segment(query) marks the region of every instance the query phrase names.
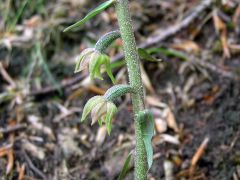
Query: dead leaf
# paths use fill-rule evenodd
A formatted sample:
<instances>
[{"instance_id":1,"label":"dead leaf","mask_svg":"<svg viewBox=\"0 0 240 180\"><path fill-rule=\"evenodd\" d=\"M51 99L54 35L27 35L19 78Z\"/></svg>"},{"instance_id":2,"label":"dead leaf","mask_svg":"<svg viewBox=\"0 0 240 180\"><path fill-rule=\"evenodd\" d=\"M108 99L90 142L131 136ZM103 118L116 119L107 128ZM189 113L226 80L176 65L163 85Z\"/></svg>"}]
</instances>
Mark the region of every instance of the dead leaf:
<instances>
[{"instance_id":1,"label":"dead leaf","mask_svg":"<svg viewBox=\"0 0 240 180\"><path fill-rule=\"evenodd\" d=\"M174 164L169 160L165 160L163 164L164 168L165 180L173 180L173 174Z\"/></svg>"},{"instance_id":2,"label":"dead leaf","mask_svg":"<svg viewBox=\"0 0 240 180\"><path fill-rule=\"evenodd\" d=\"M0 73L5 81L7 81L12 87L13 88L17 87L16 86L15 82L14 81L8 73L4 67L2 62L0 62Z\"/></svg>"},{"instance_id":3,"label":"dead leaf","mask_svg":"<svg viewBox=\"0 0 240 180\"><path fill-rule=\"evenodd\" d=\"M167 131L167 125L166 121L160 118L155 118L155 123L156 129L158 133L163 133Z\"/></svg>"},{"instance_id":4,"label":"dead leaf","mask_svg":"<svg viewBox=\"0 0 240 180\"><path fill-rule=\"evenodd\" d=\"M238 7L237 7L233 16L233 19L232 19L235 29L237 33L240 33L240 3Z\"/></svg>"},{"instance_id":5,"label":"dead leaf","mask_svg":"<svg viewBox=\"0 0 240 180\"><path fill-rule=\"evenodd\" d=\"M238 44L229 44L229 48L232 54L239 54L240 52L240 45Z\"/></svg>"},{"instance_id":6,"label":"dead leaf","mask_svg":"<svg viewBox=\"0 0 240 180\"><path fill-rule=\"evenodd\" d=\"M0 157L7 156L7 161L6 174L9 174L12 170L14 163L14 157L13 153L14 153L12 148L12 144L5 146L1 148L0 149Z\"/></svg>"},{"instance_id":7,"label":"dead leaf","mask_svg":"<svg viewBox=\"0 0 240 180\"><path fill-rule=\"evenodd\" d=\"M1 148L0 149L0 157L5 156L7 154L8 150L12 148L12 144L10 144L5 146Z\"/></svg>"},{"instance_id":8,"label":"dead leaf","mask_svg":"<svg viewBox=\"0 0 240 180\"><path fill-rule=\"evenodd\" d=\"M193 174L195 169L195 167L200 158L202 157L205 150L209 141L209 137L206 137L201 144L195 153L192 159L191 160L190 174Z\"/></svg>"},{"instance_id":9,"label":"dead leaf","mask_svg":"<svg viewBox=\"0 0 240 180\"><path fill-rule=\"evenodd\" d=\"M211 92L207 93L209 94L204 95L203 99L206 104L211 105L214 101L216 98L216 94L220 91L220 87L217 85L215 85L211 90Z\"/></svg>"},{"instance_id":10,"label":"dead leaf","mask_svg":"<svg viewBox=\"0 0 240 180\"><path fill-rule=\"evenodd\" d=\"M19 172L18 176L18 180L24 180L25 170L25 164L21 164L23 165L18 169L18 174Z\"/></svg>"},{"instance_id":11,"label":"dead leaf","mask_svg":"<svg viewBox=\"0 0 240 180\"><path fill-rule=\"evenodd\" d=\"M45 157L45 153L43 148L39 147L25 139L21 142L23 142L22 144L22 148L28 152L33 156L40 160L43 160Z\"/></svg>"},{"instance_id":12,"label":"dead leaf","mask_svg":"<svg viewBox=\"0 0 240 180\"><path fill-rule=\"evenodd\" d=\"M42 18L38 15L36 15L32 17L28 20L24 22L27 27L30 28L34 28L39 26L39 24L40 26L42 22Z\"/></svg>"},{"instance_id":13,"label":"dead leaf","mask_svg":"<svg viewBox=\"0 0 240 180\"><path fill-rule=\"evenodd\" d=\"M179 132L179 129L177 124L176 121L175 117L173 113L170 108L168 108L168 112L166 118L167 123L168 127L170 127L172 129L177 133Z\"/></svg>"},{"instance_id":14,"label":"dead leaf","mask_svg":"<svg viewBox=\"0 0 240 180\"><path fill-rule=\"evenodd\" d=\"M154 96L146 96L145 101L146 99L146 102L148 105L157 107L164 108L169 107L164 103L162 103L158 97Z\"/></svg>"},{"instance_id":15,"label":"dead leaf","mask_svg":"<svg viewBox=\"0 0 240 180\"><path fill-rule=\"evenodd\" d=\"M230 51L228 45L229 47L227 40L227 31L223 31L221 34L221 37L220 37L223 48L224 56L226 58L230 58L231 56Z\"/></svg>"},{"instance_id":16,"label":"dead leaf","mask_svg":"<svg viewBox=\"0 0 240 180\"><path fill-rule=\"evenodd\" d=\"M9 150L7 154L8 164L7 162L6 174L8 174L12 171L14 163L14 158L13 149L12 148L10 149Z\"/></svg>"},{"instance_id":17,"label":"dead leaf","mask_svg":"<svg viewBox=\"0 0 240 180\"><path fill-rule=\"evenodd\" d=\"M88 88L88 90L94 93L99 95L103 95L106 91L106 89L103 89L98 87L94 85L90 85Z\"/></svg>"},{"instance_id":18,"label":"dead leaf","mask_svg":"<svg viewBox=\"0 0 240 180\"><path fill-rule=\"evenodd\" d=\"M179 155L175 154L174 155L170 155L172 156L170 157L172 162L174 162L174 164L178 167L180 167L182 165L183 161Z\"/></svg>"},{"instance_id":19,"label":"dead leaf","mask_svg":"<svg viewBox=\"0 0 240 180\"><path fill-rule=\"evenodd\" d=\"M213 12L213 20L215 29L217 34L219 34L222 32L220 31L225 31L226 30L226 26L224 22L220 19L217 13L217 12L216 8Z\"/></svg>"},{"instance_id":20,"label":"dead leaf","mask_svg":"<svg viewBox=\"0 0 240 180\"><path fill-rule=\"evenodd\" d=\"M141 69L141 76L143 83L146 88L150 93L155 94L155 91L149 78L143 66L142 67L142 63L140 67Z\"/></svg>"},{"instance_id":21,"label":"dead leaf","mask_svg":"<svg viewBox=\"0 0 240 180\"><path fill-rule=\"evenodd\" d=\"M190 40L184 40L182 41L171 45L171 48L178 50L184 51L188 53L197 54L199 53L201 49L200 49L199 45L195 42Z\"/></svg>"},{"instance_id":22,"label":"dead leaf","mask_svg":"<svg viewBox=\"0 0 240 180\"><path fill-rule=\"evenodd\" d=\"M161 143L167 142L171 144L179 145L180 143L179 138L178 136L174 136L167 134L162 134L155 136L152 141L154 145L163 144Z\"/></svg>"},{"instance_id":23,"label":"dead leaf","mask_svg":"<svg viewBox=\"0 0 240 180\"><path fill-rule=\"evenodd\" d=\"M41 123L40 119L41 118L34 115L29 115L28 117L28 121L31 123L32 127L33 128L42 132L48 136L51 140L55 140L56 139L54 134L51 128L46 126Z\"/></svg>"},{"instance_id":24,"label":"dead leaf","mask_svg":"<svg viewBox=\"0 0 240 180\"><path fill-rule=\"evenodd\" d=\"M69 157L73 155L82 156L83 152L82 151L78 145L77 141L74 140L74 133L68 128L67 128L63 130L63 133L58 134L58 143L63 151L64 155L67 157Z\"/></svg>"},{"instance_id":25,"label":"dead leaf","mask_svg":"<svg viewBox=\"0 0 240 180\"><path fill-rule=\"evenodd\" d=\"M216 32L216 33L220 35L220 38L223 49L223 54L225 58L230 58L231 56L230 51L228 46L227 37L227 29L225 24L219 17L217 13L217 9L216 8L213 12L213 20Z\"/></svg>"}]
</instances>

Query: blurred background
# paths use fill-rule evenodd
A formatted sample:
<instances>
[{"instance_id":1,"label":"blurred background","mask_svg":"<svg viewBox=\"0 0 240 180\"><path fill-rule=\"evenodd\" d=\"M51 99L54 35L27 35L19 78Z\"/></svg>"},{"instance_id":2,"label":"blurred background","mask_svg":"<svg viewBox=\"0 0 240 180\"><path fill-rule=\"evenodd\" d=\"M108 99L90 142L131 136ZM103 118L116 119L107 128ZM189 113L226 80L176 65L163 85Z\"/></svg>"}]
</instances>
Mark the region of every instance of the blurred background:
<instances>
[{"instance_id":1,"label":"blurred background","mask_svg":"<svg viewBox=\"0 0 240 180\"><path fill-rule=\"evenodd\" d=\"M83 0L0 0L0 178L5 179L51 179L55 180L64 179L117 179L127 155L135 147L134 132L134 124L132 118L132 107L129 95L117 100L118 112L113 121L112 134L108 135L105 126L90 125L90 120L80 124L80 119L83 107L89 98L95 95L101 95L112 86L110 79L105 75L104 81L96 80L90 81L87 70L74 75L76 58L84 48L93 47L98 39L107 32L118 29L116 14L112 6L89 21L85 25L63 34L63 29L76 22L103 1ZM130 9L132 14L133 26L138 47L145 48L155 59L162 59L162 62L151 62L141 59L142 78L145 89L146 105L154 114L156 132L152 142L154 150L154 158L153 165L148 174L148 179L153 180L164 179L168 180L179 179L240 179L240 86L239 82L240 72L240 5L238 0L136 0L130 2ZM122 42L119 38L107 51L111 58L111 66L118 83L127 83L126 69L123 55ZM133 162L125 178L133 180Z\"/></svg>"}]
</instances>

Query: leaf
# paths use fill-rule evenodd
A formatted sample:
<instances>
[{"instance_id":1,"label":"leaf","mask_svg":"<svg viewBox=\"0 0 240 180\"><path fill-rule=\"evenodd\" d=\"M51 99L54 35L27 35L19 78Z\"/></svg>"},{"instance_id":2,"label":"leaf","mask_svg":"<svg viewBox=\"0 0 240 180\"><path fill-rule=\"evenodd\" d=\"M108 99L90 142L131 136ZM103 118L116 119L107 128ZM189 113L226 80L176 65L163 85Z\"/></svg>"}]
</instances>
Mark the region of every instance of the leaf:
<instances>
[{"instance_id":1,"label":"leaf","mask_svg":"<svg viewBox=\"0 0 240 180\"><path fill-rule=\"evenodd\" d=\"M231 54L229 48L227 36L227 29L226 24L222 21L218 15L218 12L216 8L213 12L213 18L215 29L217 33L218 34L220 35L221 45L222 43L223 53L224 57L229 58L231 57Z\"/></svg>"},{"instance_id":2,"label":"leaf","mask_svg":"<svg viewBox=\"0 0 240 180\"><path fill-rule=\"evenodd\" d=\"M179 50L189 53L195 54L199 54L201 50L199 46L196 42L189 40L183 40L183 41L173 44L170 46L174 49Z\"/></svg>"},{"instance_id":3,"label":"leaf","mask_svg":"<svg viewBox=\"0 0 240 180\"><path fill-rule=\"evenodd\" d=\"M154 119L152 113L148 110L143 110L145 111L140 111L137 117L140 122L142 134L145 147L145 148L147 155L148 169L150 169L153 161L153 150L151 141L154 134Z\"/></svg>"},{"instance_id":4,"label":"leaf","mask_svg":"<svg viewBox=\"0 0 240 180\"><path fill-rule=\"evenodd\" d=\"M45 72L48 77L47 79L49 79L49 80L58 91L61 94L63 94L62 90L59 83L55 77L54 76L50 69L48 64L45 59L43 54L42 53L42 49L40 41L38 41L35 45L35 52L37 57L39 61L41 66Z\"/></svg>"},{"instance_id":5,"label":"leaf","mask_svg":"<svg viewBox=\"0 0 240 180\"><path fill-rule=\"evenodd\" d=\"M118 180L123 180L123 179L125 176L128 170L128 167L131 160L132 154L134 152L130 152L127 157L127 158L124 163L124 165L122 169L118 178Z\"/></svg>"},{"instance_id":6,"label":"leaf","mask_svg":"<svg viewBox=\"0 0 240 180\"><path fill-rule=\"evenodd\" d=\"M161 59L157 59L151 56L145 49L139 48L138 49L138 53L141 58L148 61L154 62L158 62L163 61Z\"/></svg>"},{"instance_id":7,"label":"leaf","mask_svg":"<svg viewBox=\"0 0 240 180\"><path fill-rule=\"evenodd\" d=\"M143 66L141 62L140 66L141 72L141 76L143 84L146 88L151 94L155 94L155 91L153 86L150 80L148 75Z\"/></svg>"},{"instance_id":8,"label":"leaf","mask_svg":"<svg viewBox=\"0 0 240 180\"><path fill-rule=\"evenodd\" d=\"M82 25L87 21L101 12L111 5L115 0L109 0L105 2L100 5L96 8L90 12L81 20L74 24L70 26L63 30L65 31L62 32L66 32L74 28L78 27Z\"/></svg>"},{"instance_id":9,"label":"leaf","mask_svg":"<svg viewBox=\"0 0 240 180\"><path fill-rule=\"evenodd\" d=\"M103 121L104 120L100 119L98 121L99 126L101 127L103 125Z\"/></svg>"},{"instance_id":10,"label":"leaf","mask_svg":"<svg viewBox=\"0 0 240 180\"><path fill-rule=\"evenodd\" d=\"M104 100L102 96L95 96L90 99L88 101L84 107L82 115L81 122L85 120L87 116L95 106L99 103L103 102Z\"/></svg>"},{"instance_id":11,"label":"leaf","mask_svg":"<svg viewBox=\"0 0 240 180\"><path fill-rule=\"evenodd\" d=\"M176 50L163 48L152 48L148 49L148 52L152 54L159 53L161 53L165 55L165 56L172 57L176 57L183 60L188 60L187 56L180 52Z\"/></svg>"},{"instance_id":12,"label":"leaf","mask_svg":"<svg viewBox=\"0 0 240 180\"><path fill-rule=\"evenodd\" d=\"M166 119L168 126L174 130L175 132L179 132L179 129L174 115L170 108L168 108Z\"/></svg>"},{"instance_id":13,"label":"leaf","mask_svg":"<svg viewBox=\"0 0 240 180\"><path fill-rule=\"evenodd\" d=\"M213 20L216 32L218 33L216 34L220 34L221 31L225 31L226 30L226 26L224 22L219 18L218 13L216 8L213 12Z\"/></svg>"}]
</instances>

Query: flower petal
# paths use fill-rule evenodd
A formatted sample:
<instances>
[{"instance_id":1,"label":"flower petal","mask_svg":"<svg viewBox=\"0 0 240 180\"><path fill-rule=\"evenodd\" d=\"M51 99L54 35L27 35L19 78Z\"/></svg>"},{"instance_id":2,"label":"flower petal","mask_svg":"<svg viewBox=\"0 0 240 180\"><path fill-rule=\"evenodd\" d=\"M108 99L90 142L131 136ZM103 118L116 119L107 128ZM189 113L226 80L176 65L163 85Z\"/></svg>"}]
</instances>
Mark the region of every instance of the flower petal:
<instances>
[{"instance_id":1,"label":"flower petal","mask_svg":"<svg viewBox=\"0 0 240 180\"><path fill-rule=\"evenodd\" d=\"M90 78L93 79L94 79L94 78L97 72L98 76L100 73L100 68L102 61L102 55L100 53L96 52L95 54L94 52L94 55L91 59L90 63L89 64L89 68Z\"/></svg>"},{"instance_id":2,"label":"flower petal","mask_svg":"<svg viewBox=\"0 0 240 180\"><path fill-rule=\"evenodd\" d=\"M87 116L96 105L100 103L105 101L103 97L101 96L95 96L90 99L88 101L84 107L82 115L81 122L85 120Z\"/></svg>"},{"instance_id":3,"label":"flower petal","mask_svg":"<svg viewBox=\"0 0 240 180\"><path fill-rule=\"evenodd\" d=\"M75 70L74 72L76 73L81 71L87 67L89 63L90 60L89 55L93 53L94 53L95 49L93 48L88 48L84 50L77 58L76 67L75 65Z\"/></svg>"},{"instance_id":4,"label":"flower petal","mask_svg":"<svg viewBox=\"0 0 240 180\"><path fill-rule=\"evenodd\" d=\"M116 82L116 81L112 73L110 63L110 59L107 55L105 58L105 63L106 71L113 84L117 83Z\"/></svg>"},{"instance_id":5,"label":"flower petal","mask_svg":"<svg viewBox=\"0 0 240 180\"><path fill-rule=\"evenodd\" d=\"M107 102L105 101L103 102L102 102L97 105L92 109L91 114L92 121L91 125L92 125L97 122L97 121L101 119L101 117L105 115L107 112Z\"/></svg>"},{"instance_id":6,"label":"flower petal","mask_svg":"<svg viewBox=\"0 0 240 180\"><path fill-rule=\"evenodd\" d=\"M108 102L107 105L107 112L105 120L106 125L109 136L111 132L111 128L112 130L111 122L113 117L116 113L117 112L117 108L115 104L111 102Z\"/></svg>"}]
</instances>

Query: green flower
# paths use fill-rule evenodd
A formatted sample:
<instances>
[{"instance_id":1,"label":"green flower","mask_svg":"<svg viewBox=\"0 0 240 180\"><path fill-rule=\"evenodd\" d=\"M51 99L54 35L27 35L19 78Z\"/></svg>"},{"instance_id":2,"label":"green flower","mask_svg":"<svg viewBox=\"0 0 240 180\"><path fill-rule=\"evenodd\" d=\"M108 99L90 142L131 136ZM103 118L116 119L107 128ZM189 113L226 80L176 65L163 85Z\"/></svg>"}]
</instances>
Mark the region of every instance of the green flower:
<instances>
[{"instance_id":1,"label":"green flower","mask_svg":"<svg viewBox=\"0 0 240 180\"><path fill-rule=\"evenodd\" d=\"M115 83L115 79L111 71L110 62L110 57L105 54L101 53L97 50L94 48L87 48L78 56L76 65L75 69L75 73L82 71L84 69L89 68L90 78L92 79L97 78L103 80L101 73L101 69L102 65L105 65L105 69L112 82Z\"/></svg>"},{"instance_id":2,"label":"green flower","mask_svg":"<svg viewBox=\"0 0 240 180\"><path fill-rule=\"evenodd\" d=\"M113 102L109 101L108 101L102 96L94 96L87 102L83 110L81 121L81 122L85 120L88 115L91 111L92 124L91 122L92 125L98 121L100 126L103 123L105 123L107 128L108 133L110 134L111 130L111 122L113 117L116 113L117 112L117 108L115 104Z\"/></svg>"}]
</instances>

